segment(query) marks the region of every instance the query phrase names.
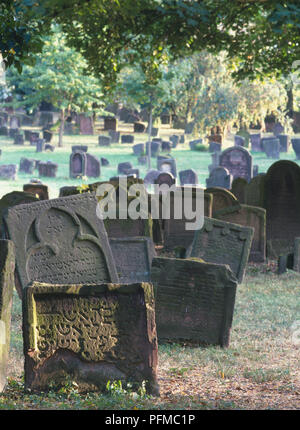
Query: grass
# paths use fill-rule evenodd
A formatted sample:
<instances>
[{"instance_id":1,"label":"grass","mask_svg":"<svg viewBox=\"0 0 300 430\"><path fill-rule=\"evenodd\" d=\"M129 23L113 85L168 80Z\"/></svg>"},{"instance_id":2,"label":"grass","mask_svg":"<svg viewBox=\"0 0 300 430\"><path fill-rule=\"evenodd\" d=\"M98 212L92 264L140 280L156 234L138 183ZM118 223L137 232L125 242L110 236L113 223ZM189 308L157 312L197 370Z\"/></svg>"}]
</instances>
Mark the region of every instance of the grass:
<instances>
[{"instance_id":1,"label":"grass","mask_svg":"<svg viewBox=\"0 0 300 430\"><path fill-rule=\"evenodd\" d=\"M230 345L227 349L213 346L207 347L192 347L176 344L159 344L159 357L158 378L161 389L160 398L152 398L143 394L133 393L125 387L112 389L104 394L91 393L81 396L71 384L57 393L52 392L39 394L24 393L21 318L21 303L16 293L13 308L11 349L9 365L9 383L5 391L0 397L0 409L96 409L107 410L154 409L158 410L189 409L219 410L228 409L300 409L300 349L292 341L291 327L295 321L300 320L300 274L292 271L279 276L275 272L275 265L269 264L249 265L244 283L238 287Z\"/></svg>"}]
</instances>

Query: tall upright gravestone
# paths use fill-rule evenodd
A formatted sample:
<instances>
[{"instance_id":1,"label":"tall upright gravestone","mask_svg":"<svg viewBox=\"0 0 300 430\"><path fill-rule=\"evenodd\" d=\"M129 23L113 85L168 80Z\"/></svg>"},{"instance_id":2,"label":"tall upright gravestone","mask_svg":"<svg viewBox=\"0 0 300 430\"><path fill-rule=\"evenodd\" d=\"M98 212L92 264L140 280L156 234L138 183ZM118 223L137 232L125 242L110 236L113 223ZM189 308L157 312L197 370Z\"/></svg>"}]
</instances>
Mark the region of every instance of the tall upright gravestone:
<instances>
[{"instance_id":1,"label":"tall upright gravestone","mask_svg":"<svg viewBox=\"0 0 300 430\"><path fill-rule=\"evenodd\" d=\"M68 284L114 282L118 282L118 279L107 235L102 221L96 215L97 200L93 194L85 193L74 196L42 201L31 204L16 206L8 209L4 217L8 236L14 243L16 247L16 264L17 276L20 285L16 285L19 295L22 296L22 289L32 282L37 281L55 284Z\"/></svg>"},{"instance_id":2,"label":"tall upright gravestone","mask_svg":"<svg viewBox=\"0 0 300 430\"><path fill-rule=\"evenodd\" d=\"M221 153L219 160L219 165L226 168L230 173L234 179L238 177L245 178L249 182L253 176L253 164L252 157L249 151L242 147L232 147L228 148Z\"/></svg>"},{"instance_id":3,"label":"tall upright gravestone","mask_svg":"<svg viewBox=\"0 0 300 430\"><path fill-rule=\"evenodd\" d=\"M12 242L7 240L0 240L0 393L2 392L6 384L6 378L8 361L10 342L11 310L14 284L14 274L15 260L14 247Z\"/></svg>"},{"instance_id":4,"label":"tall upright gravestone","mask_svg":"<svg viewBox=\"0 0 300 430\"><path fill-rule=\"evenodd\" d=\"M195 232L194 239L188 257L193 257L200 258L209 263L224 264L228 264L239 282L242 283L249 256L253 234L253 228L230 223L211 218L205 217L203 228Z\"/></svg>"}]
</instances>

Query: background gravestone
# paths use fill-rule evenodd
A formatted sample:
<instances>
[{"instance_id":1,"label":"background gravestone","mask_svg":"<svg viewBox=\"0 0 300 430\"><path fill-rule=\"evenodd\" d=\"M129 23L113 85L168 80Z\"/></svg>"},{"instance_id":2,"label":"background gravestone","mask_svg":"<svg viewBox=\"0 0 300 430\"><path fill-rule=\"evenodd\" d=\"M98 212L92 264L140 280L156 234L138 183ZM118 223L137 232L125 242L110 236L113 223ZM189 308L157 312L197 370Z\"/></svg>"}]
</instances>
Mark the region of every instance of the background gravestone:
<instances>
[{"instance_id":1,"label":"background gravestone","mask_svg":"<svg viewBox=\"0 0 300 430\"><path fill-rule=\"evenodd\" d=\"M237 178L233 180L231 189L232 195L233 193L240 203L245 203L245 190L247 186L248 183L246 179L244 178Z\"/></svg>"},{"instance_id":2,"label":"background gravestone","mask_svg":"<svg viewBox=\"0 0 300 430\"><path fill-rule=\"evenodd\" d=\"M111 139L111 143L119 143L120 139L120 132L118 131L113 130L109 130L108 132L109 136Z\"/></svg>"},{"instance_id":3,"label":"background gravestone","mask_svg":"<svg viewBox=\"0 0 300 430\"><path fill-rule=\"evenodd\" d=\"M53 389L59 390L71 379L76 383L79 392L106 391L108 381L121 381L123 386L130 382L135 391L145 381L147 394L160 395L157 380L157 358L158 352L155 320L153 288L151 284L145 283L124 285L105 283L77 285L54 285L42 283L34 283L24 291L24 342L25 364L25 388L34 391L48 391L52 382Z\"/></svg>"},{"instance_id":4,"label":"background gravestone","mask_svg":"<svg viewBox=\"0 0 300 430\"><path fill-rule=\"evenodd\" d=\"M212 202L212 216L214 217L216 213L222 210L230 208L240 208L240 204L238 200L234 194L228 190L224 188L218 187L211 187L206 189L206 192L212 194L213 198Z\"/></svg>"},{"instance_id":5,"label":"background gravestone","mask_svg":"<svg viewBox=\"0 0 300 430\"><path fill-rule=\"evenodd\" d=\"M261 134L259 133L252 133L254 134L250 134L251 150L255 152L262 152L263 150L261 142Z\"/></svg>"},{"instance_id":6,"label":"background gravestone","mask_svg":"<svg viewBox=\"0 0 300 430\"><path fill-rule=\"evenodd\" d=\"M166 186L170 187L175 184L176 180L172 174L172 173L166 171L164 172L160 172L156 179L155 180L155 184L157 184L159 186L164 185L168 185Z\"/></svg>"},{"instance_id":7,"label":"background gravestone","mask_svg":"<svg viewBox=\"0 0 300 430\"><path fill-rule=\"evenodd\" d=\"M84 145L73 145L71 149L72 149L72 152L82 151L83 152L87 152L88 150L88 146Z\"/></svg>"},{"instance_id":8,"label":"background gravestone","mask_svg":"<svg viewBox=\"0 0 300 430\"><path fill-rule=\"evenodd\" d=\"M99 135L98 138L98 142L99 146L110 146L111 142L111 138L107 136L105 136Z\"/></svg>"},{"instance_id":9,"label":"background gravestone","mask_svg":"<svg viewBox=\"0 0 300 430\"><path fill-rule=\"evenodd\" d=\"M161 151L161 144L162 146L161 140L157 141L153 140L150 142L146 141L146 155L150 154L149 153L149 147L150 145L151 153L151 157L157 157Z\"/></svg>"},{"instance_id":10,"label":"background gravestone","mask_svg":"<svg viewBox=\"0 0 300 430\"><path fill-rule=\"evenodd\" d=\"M237 135L235 135L234 138L234 142L235 146L240 146L245 147L246 144L245 139L244 137Z\"/></svg>"},{"instance_id":11,"label":"background gravestone","mask_svg":"<svg viewBox=\"0 0 300 430\"><path fill-rule=\"evenodd\" d=\"M10 344L11 313L13 296L14 281L15 256L13 242L6 240L0 240L0 393L2 392L6 384L6 380L8 363Z\"/></svg>"},{"instance_id":12,"label":"background gravestone","mask_svg":"<svg viewBox=\"0 0 300 430\"><path fill-rule=\"evenodd\" d=\"M262 207L266 206L264 204L264 185L265 175L266 174L263 173L259 174L255 177L251 179L251 180L248 184L245 189L245 203L252 206Z\"/></svg>"},{"instance_id":13,"label":"background gravestone","mask_svg":"<svg viewBox=\"0 0 300 430\"><path fill-rule=\"evenodd\" d=\"M114 117L105 117L104 120L104 130L115 131L117 130L117 119Z\"/></svg>"},{"instance_id":14,"label":"background gravestone","mask_svg":"<svg viewBox=\"0 0 300 430\"><path fill-rule=\"evenodd\" d=\"M280 147L280 152L288 152L289 148L289 136L284 134L280 134L276 137L279 139Z\"/></svg>"},{"instance_id":15,"label":"background gravestone","mask_svg":"<svg viewBox=\"0 0 300 430\"><path fill-rule=\"evenodd\" d=\"M146 185L150 185L155 184L155 181L160 173L162 173L158 170L154 169L150 169L147 173L144 178L144 184Z\"/></svg>"},{"instance_id":16,"label":"background gravestone","mask_svg":"<svg viewBox=\"0 0 300 430\"><path fill-rule=\"evenodd\" d=\"M161 171L162 172L167 172L171 173L176 179L177 174L176 161L174 158L170 157L158 156L157 159L157 170Z\"/></svg>"},{"instance_id":17,"label":"background gravestone","mask_svg":"<svg viewBox=\"0 0 300 430\"><path fill-rule=\"evenodd\" d=\"M159 340L178 342L187 341L198 345L205 344L219 345L224 348L229 345L230 332L233 316L237 283L235 277L228 266L214 264L188 259L153 258L151 276L155 291L157 332Z\"/></svg>"},{"instance_id":18,"label":"background gravestone","mask_svg":"<svg viewBox=\"0 0 300 430\"><path fill-rule=\"evenodd\" d=\"M249 182L253 176L253 164L252 157L249 151L242 147L232 147L223 151L220 155L219 161L219 165L228 169L229 173L231 174L234 179L238 177L243 177Z\"/></svg>"},{"instance_id":19,"label":"background gravestone","mask_svg":"<svg viewBox=\"0 0 300 430\"><path fill-rule=\"evenodd\" d=\"M91 177L98 178L100 175L101 171L101 167L100 160L94 156L88 153L86 153L87 160L86 165L86 176Z\"/></svg>"},{"instance_id":20,"label":"background gravestone","mask_svg":"<svg viewBox=\"0 0 300 430\"><path fill-rule=\"evenodd\" d=\"M5 215L5 222L8 235L16 247L16 265L18 277L22 288L34 281L46 282L55 284L64 283L72 284L85 283L118 282L114 263L103 222L96 215L97 200L93 194L89 193L82 194L23 205L19 205L9 209ZM18 290L20 296L22 291Z\"/></svg>"},{"instance_id":21,"label":"background gravestone","mask_svg":"<svg viewBox=\"0 0 300 430\"><path fill-rule=\"evenodd\" d=\"M209 178L206 179L206 184L207 188L216 187L220 187L224 188L229 189L231 188L232 178L232 176L226 168L221 166L213 169L210 173Z\"/></svg>"},{"instance_id":22,"label":"background gravestone","mask_svg":"<svg viewBox=\"0 0 300 430\"><path fill-rule=\"evenodd\" d=\"M197 185L198 183L198 176L195 170L193 169L188 169L179 172L180 184L181 185L186 185L184 184L191 185Z\"/></svg>"},{"instance_id":23,"label":"background gravestone","mask_svg":"<svg viewBox=\"0 0 300 430\"><path fill-rule=\"evenodd\" d=\"M36 166L36 160L34 159L30 159L23 157L20 160L19 171L22 172L29 174L32 174Z\"/></svg>"},{"instance_id":24,"label":"background gravestone","mask_svg":"<svg viewBox=\"0 0 300 430\"><path fill-rule=\"evenodd\" d=\"M188 257L193 257L200 258L207 262L219 264L228 264L232 270L240 284L242 282L249 256L253 234L253 228L243 226L205 217L204 225L202 229L195 232L194 239Z\"/></svg>"},{"instance_id":25,"label":"background gravestone","mask_svg":"<svg viewBox=\"0 0 300 430\"><path fill-rule=\"evenodd\" d=\"M265 152L268 158L279 159L280 155L280 142L278 138L263 138L261 141Z\"/></svg>"},{"instance_id":26,"label":"background gravestone","mask_svg":"<svg viewBox=\"0 0 300 430\"><path fill-rule=\"evenodd\" d=\"M69 174L70 178L76 178L86 176L87 170L87 157L86 152L75 150L77 151L73 151L70 155L69 168Z\"/></svg>"},{"instance_id":27,"label":"background gravestone","mask_svg":"<svg viewBox=\"0 0 300 430\"><path fill-rule=\"evenodd\" d=\"M84 114L79 114L79 128L80 134L85 135L92 135L94 134L93 119L91 116L87 116Z\"/></svg>"},{"instance_id":28,"label":"background gravestone","mask_svg":"<svg viewBox=\"0 0 300 430\"><path fill-rule=\"evenodd\" d=\"M125 144L128 143L126 144L134 143L134 136L132 135L121 135L121 143Z\"/></svg>"},{"instance_id":29,"label":"background gravestone","mask_svg":"<svg viewBox=\"0 0 300 430\"><path fill-rule=\"evenodd\" d=\"M110 238L110 244L115 261L117 271L121 283L146 282L150 281L150 276L152 260L156 253L153 241L148 237L126 237L124 238Z\"/></svg>"},{"instance_id":30,"label":"background gravestone","mask_svg":"<svg viewBox=\"0 0 300 430\"><path fill-rule=\"evenodd\" d=\"M18 165L14 164L10 164L6 165L0 165L0 179L11 180L16 180L18 169Z\"/></svg>"},{"instance_id":31,"label":"background gravestone","mask_svg":"<svg viewBox=\"0 0 300 430\"><path fill-rule=\"evenodd\" d=\"M220 152L222 148L222 144L217 142L209 142L209 152Z\"/></svg>"},{"instance_id":32,"label":"background gravestone","mask_svg":"<svg viewBox=\"0 0 300 430\"><path fill-rule=\"evenodd\" d=\"M133 169L133 167L131 163L129 162L123 162L118 164L118 174L125 174L126 176L126 172L130 169Z\"/></svg>"},{"instance_id":33,"label":"background gravestone","mask_svg":"<svg viewBox=\"0 0 300 430\"><path fill-rule=\"evenodd\" d=\"M49 198L48 186L40 183L30 183L28 184L24 184L23 187L23 191L25 192L33 195L41 200L48 200Z\"/></svg>"},{"instance_id":34,"label":"background gravestone","mask_svg":"<svg viewBox=\"0 0 300 430\"><path fill-rule=\"evenodd\" d=\"M133 145L133 147L132 147L134 155L139 156L143 154L144 154L145 150L145 145L144 143L141 143Z\"/></svg>"},{"instance_id":35,"label":"background gravestone","mask_svg":"<svg viewBox=\"0 0 300 430\"><path fill-rule=\"evenodd\" d=\"M58 164L54 163L53 163L50 161L46 162L39 162L38 166L39 176L52 177L56 177L56 175L58 168Z\"/></svg>"},{"instance_id":36,"label":"background gravestone","mask_svg":"<svg viewBox=\"0 0 300 430\"><path fill-rule=\"evenodd\" d=\"M299 160L300 158L300 138L292 138L291 140L292 146L296 155L296 159Z\"/></svg>"}]
</instances>

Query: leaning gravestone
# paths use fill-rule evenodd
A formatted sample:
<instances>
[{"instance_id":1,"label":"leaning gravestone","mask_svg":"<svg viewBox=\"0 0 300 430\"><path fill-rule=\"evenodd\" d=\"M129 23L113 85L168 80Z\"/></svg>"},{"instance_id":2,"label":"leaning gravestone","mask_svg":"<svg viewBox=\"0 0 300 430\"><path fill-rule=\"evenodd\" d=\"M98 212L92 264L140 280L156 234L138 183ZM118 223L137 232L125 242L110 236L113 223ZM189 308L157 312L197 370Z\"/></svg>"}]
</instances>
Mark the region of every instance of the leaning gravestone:
<instances>
[{"instance_id":1,"label":"leaning gravestone","mask_svg":"<svg viewBox=\"0 0 300 430\"><path fill-rule=\"evenodd\" d=\"M150 281L150 276L152 260L156 253L153 241L148 237L127 237L123 238L110 238L110 244L119 278L121 283L146 282Z\"/></svg>"},{"instance_id":2,"label":"leaning gravestone","mask_svg":"<svg viewBox=\"0 0 300 430\"><path fill-rule=\"evenodd\" d=\"M198 183L198 176L195 170L193 169L188 169L179 172L180 184L181 185L197 185Z\"/></svg>"},{"instance_id":3,"label":"leaning gravestone","mask_svg":"<svg viewBox=\"0 0 300 430\"><path fill-rule=\"evenodd\" d=\"M212 211L212 216L214 217L217 212L230 208L234 208L236 209L240 208L240 204L238 200L234 194L228 190L224 188L220 187L210 187L206 189L206 193L212 194L213 198Z\"/></svg>"},{"instance_id":4,"label":"leaning gravestone","mask_svg":"<svg viewBox=\"0 0 300 430\"><path fill-rule=\"evenodd\" d=\"M249 258L249 262L264 262L266 257L266 210L262 208L241 204L239 208L235 207L230 207L219 211L213 216L216 218L228 222L254 228L254 232Z\"/></svg>"},{"instance_id":5,"label":"leaning gravestone","mask_svg":"<svg viewBox=\"0 0 300 430\"><path fill-rule=\"evenodd\" d=\"M11 164L7 165L0 165L0 179L11 180L16 180L18 169L18 165L14 164Z\"/></svg>"},{"instance_id":6,"label":"leaning gravestone","mask_svg":"<svg viewBox=\"0 0 300 430\"><path fill-rule=\"evenodd\" d=\"M6 240L0 240L0 393L2 392L6 384L6 380L8 364L10 341L11 311L12 306L14 283L15 255L13 242Z\"/></svg>"},{"instance_id":7,"label":"leaning gravestone","mask_svg":"<svg viewBox=\"0 0 300 430\"><path fill-rule=\"evenodd\" d=\"M184 342L199 344L219 345L226 348L229 344L230 334L233 316L237 283L236 279L229 267L222 264L214 264L191 259L153 258L151 276L154 286L156 307L155 312L158 338L163 341Z\"/></svg>"},{"instance_id":8,"label":"leaning gravestone","mask_svg":"<svg viewBox=\"0 0 300 430\"><path fill-rule=\"evenodd\" d=\"M296 159L299 160L300 158L300 138L292 138L291 140L292 146L294 150L296 155Z\"/></svg>"},{"instance_id":9,"label":"leaning gravestone","mask_svg":"<svg viewBox=\"0 0 300 430\"><path fill-rule=\"evenodd\" d=\"M101 157L100 163L101 161L101 166L108 166L110 165L109 160L103 157Z\"/></svg>"},{"instance_id":10,"label":"leaning gravestone","mask_svg":"<svg viewBox=\"0 0 300 430\"><path fill-rule=\"evenodd\" d=\"M250 227L243 226L205 217L204 225L202 229L195 232L194 239L188 257L193 257L200 258L209 263L224 264L229 265L240 284L242 282L249 256L254 229Z\"/></svg>"},{"instance_id":11,"label":"leaning gravestone","mask_svg":"<svg viewBox=\"0 0 300 430\"><path fill-rule=\"evenodd\" d=\"M232 180L232 176L229 172L225 167L217 167L210 171L209 179L208 177L206 180L206 184L207 188L214 187L220 187L228 189L232 188L231 187Z\"/></svg>"},{"instance_id":12,"label":"leaning gravestone","mask_svg":"<svg viewBox=\"0 0 300 430\"><path fill-rule=\"evenodd\" d=\"M84 193L78 195L44 201L8 208L5 221L9 238L13 241L16 247L16 265L18 277L22 288L35 281L57 284L64 283L72 284L85 283L118 282L114 263L103 222L96 215L97 201L93 193ZM22 294L20 288L17 293Z\"/></svg>"},{"instance_id":13,"label":"leaning gravestone","mask_svg":"<svg viewBox=\"0 0 300 430\"><path fill-rule=\"evenodd\" d=\"M23 187L23 191L27 193L31 194L36 197L40 199L38 200L48 200L49 198L48 186L41 183L30 183L28 184L24 184Z\"/></svg>"},{"instance_id":14,"label":"leaning gravestone","mask_svg":"<svg viewBox=\"0 0 300 430\"><path fill-rule=\"evenodd\" d=\"M220 155L219 161L219 165L228 169L229 173L231 174L234 179L238 177L243 177L249 182L253 176L253 164L252 157L250 153L246 148L240 147L232 147L223 151Z\"/></svg>"},{"instance_id":15,"label":"leaning gravestone","mask_svg":"<svg viewBox=\"0 0 300 430\"><path fill-rule=\"evenodd\" d=\"M267 213L267 250L268 256L276 258L281 254L287 254L293 251L294 242L294 238L300 236L300 225L299 221L300 213L300 169L298 165L291 161L284 160L274 163L268 170L263 185L263 203Z\"/></svg>"},{"instance_id":16,"label":"leaning gravestone","mask_svg":"<svg viewBox=\"0 0 300 430\"><path fill-rule=\"evenodd\" d=\"M125 386L130 383L135 391L145 381L146 393L160 395L157 380L157 361L158 351L155 321L153 289L151 283L139 283L123 285L107 283L99 281L95 284L54 285L35 282L24 290L24 342L25 364L25 388L34 391L48 391L51 382L55 389L59 389L71 379L76 385L79 392L106 391L108 381L120 381Z\"/></svg>"},{"instance_id":17,"label":"leaning gravestone","mask_svg":"<svg viewBox=\"0 0 300 430\"><path fill-rule=\"evenodd\" d=\"M146 129L146 127L143 123L139 122L135 122L134 125L134 133L144 133Z\"/></svg>"},{"instance_id":18,"label":"leaning gravestone","mask_svg":"<svg viewBox=\"0 0 300 430\"><path fill-rule=\"evenodd\" d=\"M266 154L268 158L279 159L280 155L280 142L278 138L264 138L260 141L262 141L262 145Z\"/></svg>"}]
</instances>

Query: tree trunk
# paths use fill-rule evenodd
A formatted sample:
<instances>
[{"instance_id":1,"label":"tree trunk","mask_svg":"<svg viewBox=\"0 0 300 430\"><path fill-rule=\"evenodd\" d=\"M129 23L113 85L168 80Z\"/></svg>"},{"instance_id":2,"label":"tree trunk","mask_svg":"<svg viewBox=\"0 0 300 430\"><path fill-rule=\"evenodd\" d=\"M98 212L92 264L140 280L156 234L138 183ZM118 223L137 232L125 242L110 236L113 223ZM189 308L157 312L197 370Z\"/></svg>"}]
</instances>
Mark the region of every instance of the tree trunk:
<instances>
[{"instance_id":1,"label":"tree trunk","mask_svg":"<svg viewBox=\"0 0 300 430\"><path fill-rule=\"evenodd\" d=\"M58 145L59 147L63 147L63 136L64 132L65 116L65 111L63 108L61 111L61 122L59 130L59 140Z\"/></svg>"},{"instance_id":2,"label":"tree trunk","mask_svg":"<svg viewBox=\"0 0 300 430\"><path fill-rule=\"evenodd\" d=\"M149 140L148 149L148 158L147 162L148 166L148 172L151 168L151 149L152 131L152 103L151 101L149 111L150 109L149 116L148 134L148 142Z\"/></svg>"}]
</instances>

